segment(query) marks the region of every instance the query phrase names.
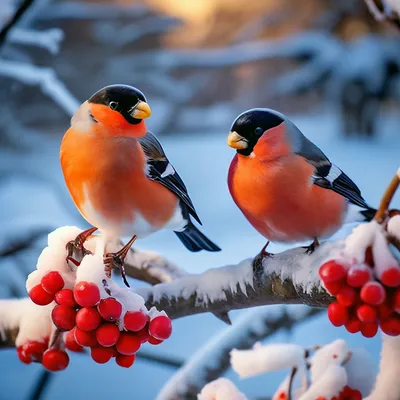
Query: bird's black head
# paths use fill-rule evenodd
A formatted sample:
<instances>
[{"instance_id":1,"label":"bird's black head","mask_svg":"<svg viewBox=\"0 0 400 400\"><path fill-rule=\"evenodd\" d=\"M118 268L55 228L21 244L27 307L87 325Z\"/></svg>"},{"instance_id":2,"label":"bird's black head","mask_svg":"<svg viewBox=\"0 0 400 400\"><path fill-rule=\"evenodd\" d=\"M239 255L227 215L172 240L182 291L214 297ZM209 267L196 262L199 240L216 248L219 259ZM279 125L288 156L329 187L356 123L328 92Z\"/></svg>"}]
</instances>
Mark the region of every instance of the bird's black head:
<instances>
[{"instance_id":1,"label":"bird's black head","mask_svg":"<svg viewBox=\"0 0 400 400\"><path fill-rule=\"evenodd\" d=\"M284 122L284 116L278 112L270 109L257 108L249 110L239 115L234 122L228 137L228 145L237 150L238 153L247 156L251 154L260 137L268 130L277 126Z\"/></svg>"},{"instance_id":2,"label":"bird's black head","mask_svg":"<svg viewBox=\"0 0 400 400\"><path fill-rule=\"evenodd\" d=\"M134 87L126 85L110 85L101 89L89 98L88 102L94 105L99 105L106 106L111 110L119 113L131 124L139 124L142 120L151 116L151 111L144 95L141 91Z\"/></svg>"}]
</instances>

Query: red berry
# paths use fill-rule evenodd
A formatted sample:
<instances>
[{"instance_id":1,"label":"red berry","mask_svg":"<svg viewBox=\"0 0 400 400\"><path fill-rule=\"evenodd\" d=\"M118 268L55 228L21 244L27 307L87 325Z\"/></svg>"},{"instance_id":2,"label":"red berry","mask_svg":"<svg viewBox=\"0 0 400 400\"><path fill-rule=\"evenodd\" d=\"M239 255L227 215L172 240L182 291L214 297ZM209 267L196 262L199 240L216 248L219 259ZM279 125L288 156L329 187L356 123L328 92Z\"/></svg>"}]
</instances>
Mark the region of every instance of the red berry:
<instances>
[{"instance_id":1,"label":"red berry","mask_svg":"<svg viewBox=\"0 0 400 400\"><path fill-rule=\"evenodd\" d=\"M361 332L364 337L370 338L375 336L378 330L378 324L375 322L371 322L373 323L363 323L361 328Z\"/></svg>"},{"instance_id":2,"label":"red berry","mask_svg":"<svg viewBox=\"0 0 400 400\"><path fill-rule=\"evenodd\" d=\"M150 337L150 335L148 331L148 328L145 326L144 328L137 332L136 331L136 336L140 339L141 343L144 343L148 341Z\"/></svg>"},{"instance_id":3,"label":"red berry","mask_svg":"<svg viewBox=\"0 0 400 400\"><path fill-rule=\"evenodd\" d=\"M322 265L319 269L319 275L321 279L324 283L327 283L343 281L346 277L347 271L345 267L334 260L330 260Z\"/></svg>"},{"instance_id":4,"label":"red berry","mask_svg":"<svg viewBox=\"0 0 400 400\"><path fill-rule=\"evenodd\" d=\"M149 318L147 314L145 314L141 311L133 312L135 311L127 311L124 317L124 325L127 330L133 331L135 332L139 331L144 328Z\"/></svg>"},{"instance_id":5,"label":"red berry","mask_svg":"<svg viewBox=\"0 0 400 400\"><path fill-rule=\"evenodd\" d=\"M360 321L364 323L373 323L377 322L378 318L378 315L377 308L374 307L366 304L363 304L357 308L357 316Z\"/></svg>"},{"instance_id":6,"label":"red berry","mask_svg":"<svg viewBox=\"0 0 400 400\"><path fill-rule=\"evenodd\" d=\"M96 305L100 300L100 292L98 287L96 284L89 282L81 281L76 284L74 288L74 296L76 301L80 306L85 307L91 307Z\"/></svg>"},{"instance_id":7,"label":"red berry","mask_svg":"<svg viewBox=\"0 0 400 400\"><path fill-rule=\"evenodd\" d=\"M346 328L348 332L353 334L359 332L361 329L362 324L360 320L359 319L355 317L351 317L349 321L345 324L345 328Z\"/></svg>"},{"instance_id":8,"label":"red berry","mask_svg":"<svg viewBox=\"0 0 400 400\"><path fill-rule=\"evenodd\" d=\"M348 307L354 303L356 299L357 295L355 289L346 285L336 294L336 298L337 302L343 306Z\"/></svg>"},{"instance_id":9,"label":"red berry","mask_svg":"<svg viewBox=\"0 0 400 400\"><path fill-rule=\"evenodd\" d=\"M385 286L392 287L396 287L400 286L400 268L396 267L392 267L387 269L381 274L380 280Z\"/></svg>"},{"instance_id":10,"label":"red berry","mask_svg":"<svg viewBox=\"0 0 400 400\"><path fill-rule=\"evenodd\" d=\"M85 331L91 331L96 329L101 323L101 317L96 308L86 307L84 307L77 312L76 317L76 325L81 329Z\"/></svg>"},{"instance_id":11,"label":"red berry","mask_svg":"<svg viewBox=\"0 0 400 400\"><path fill-rule=\"evenodd\" d=\"M41 284L44 290L53 295L64 287L64 280L61 275L58 271L51 271L47 273L47 274L43 276L41 280Z\"/></svg>"},{"instance_id":12,"label":"red berry","mask_svg":"<svg viewBox=\"0 0 400 400\"><path fill-rule=\"evenodd\" d=\"M379 317L381 321L384 320L385 320L390 317L393 313L393 307L389 304L387 300L379 306Z\"/></svg>"},{"instance_id":13,"label":"red berry","mask_svg":"<svg viewBox=\"0 0 400 400\"><path fill-rule=\"evenodd\" d=\"M156 317L150 321L149 328L149 334L155 338L159 340L164 340L168 339L171 335L172 331L172 324L170 319L166 316L158 316Z\"/></svg>"},{"instance_id":14,"label":"red berry","mask_svg":"<svg viewBox=\"0 0 400 400\"><path fill-rule=\"evenodd\" d=\"M130 368L133 364L135 360L136 357L135 354L129 355L122 355L122 354L116 356L116 363L120 366L126 368Z\"/></svg>"},{"instance_id":15,"label":"red berry","mask_svg":"<svg viewBox=\"0 0 400 400\"><path fill-rule=\"evenodd\" d=\"M105 347L110 347L115 345L116 344L118 340L120 335L120 331L118 327L114 324L110 323L106 323L99 326L99 327L96 331L96 337L99 344Z\"/></svg>"},{"instance_id":16,"label":"red berry","mask_svg":"<svg viewBox=\"0 0 400 400\"><path fill-rule=\"evenodd\" d=\"M365 264L366 264L372 267L374 266L374 261L373 257L372 246L368 246L365 253Z\"/></svg>"},{"instance_id":17,"label":"red berry","mask_svg":"<svg viewBox=\"0 0 400 400\"><path fill-rule=\"evenodd\" d=\"M381 330L388 335L392 336L396 336L400 335L400 321L399 317L391 317L380 323Z\"/></svg>"},{"instance_id":18,"label":"red berry","mask_svg":"<svg viewBox=\"0 0 400 400\"><path fill-rule=\"evenodd\" d=\"M141 343L138 337L134 334L125 332L121 332L120 336L116 344L116 348L120 354L127 355L131 355L135 353L140 349Z\"/></svg>"},{"instance_id":19,"label":"red berry","mask_svg":"<svg viewBox=\"0 0 400 400\"><path fill-rule=\"evenodd\" d=\"M118 319L121 315L122 311L122 306L120 302L113 298L107 298L102 300L101 300L98 306L98 310L103 319L107 321L114 321Z\"/></svg>"},{"instance_id":20,"label":"red berry","mask_svg":"<svg viewBox=\"0 0 400 400\"><path fill-rule=\"evenodd\" d=\"M344 287L345 283L343 282L333 282L327 283L329 282L324 282L324 286L328 292L332 295L335 295Z\"/></svg>"},{"instance_id":21,"label":"red berry","mask_svg":"<svg viewBox=\"0 0 400 400\"><path fill-rule=\"evenodd\" d=\"M75 321L76 313L75 309L68 307L64 305L57 305L52 311L52 319L54 323L60 331L68 331L75 327Z\"/></svg>"},{"instance_id":22,"label":"red berry","mask_svg":"<svg viewBox=\"0 0 400 400\"><path fill-rule=\"evenodd\" d=\"M350 268L347 274L347 284L353 287L360 287L367 283L371 278L371 273L370 268L364 265L355 265Z\"/></svg>"},{"instance_id":23,"label":"red berry","mask_svg":"<svg viewBox=\"0 0 400 400\"><path fill-rule=\"evenodd\" d=\"M43 354L47 349L47 343L43 342L35 341L27 341L23 346L23 350L26 355L29 356L32 361L36 361L41 362Z\"/></svg>"},{"instance_id":24,"label":"red berry","mask_svg":"<svg viewBox=\"0 0 400 400\"><path fill-rule=\"evenodd\" d=\"M348 309L345 307L335 302L332 302L328 307L328 317L330 321L333 325L338 327L343 325L347 322L349 318Z\"/></svg>"},{"instance_id":25,"label":"red berry","mask_svg":"<svg viewBox=\"0 0 400 400\"><path fill-rule=\"evenodd\" d=\"M65 351L57 349L48 349L43 355L42 363L44 367L48 370L53 372L60 371L66 369L69 363L69 356Z\"/></svg>"},{"instance_id":26,"label":"red berry","mask_svg":"<svg viewBox=\"0 0 400 400\"><path fill-rule=\"evenodd\" d=\"M95 331L84 331L77 327L76 326L74 334L76 342L80 345L86 347L94 347L98 345L98 344Z\"/></svg>"},{"instance_id":27,"label":"red berry","mask_svg":"<svg viewBox=\"0 0 400 400\"><path fill-rule=\"evenodd\" d=\"M70 289L62 289L55 294L55 301L60 305L64 305L73 308L77 306L77 304L75 300L73 295L73 291Z\"/></svg>"},{"instance_id":28,"label":"red berry","mask_svg":"<svg viewBox=\"0 0 400 400\"><path fill-rule=\"evenodd\" d=\"M348 396L346 400L362 400L362 396L361 392L357 390L353 390L351 394Z\"/></svg>"},{"instance_id":29,"label":"red berry","mask_svg":"<svg viewBox=\"0 0 400 400\"><path fill-rule=\"evenodd\" d=\"M394 310L398 313L400 314L400 288L397 288L393 297L393 302Z\"/></svg>"},{"instance_id":30,"label":"red berry","mask_svg":"<svg viewBox=\"0 0 400 400\"><path fill-rule=\"evenodd\" d=\"M64 338L65 346L68 350L75 352L81 352L83 351L83 347L77 343L76 339L75 338L75 329L77 328L75 328L66 333L66 334Z\"/></svg>"},{"instance_id":31,"label":"red berry","mask_svg":"<svg viewBox=\"0 0 400 400\"><path fill-rule=\"evenodd\" d=\"M17 349L17 354L20 361L26 364L30 364L32 361L32 359L30 355L26 354L26 353L24 350L23 346L19 346Z\"/></svg>"},{"instance_id":32,"label":"red berry","mask_svg":"<svg viewBox=\"0 0 400 400\"><path fill-rule=\"evenodd\" d=\"M91 348L91 356L92 358L96 363L103 364L107 363L112 357L113 355L113 351L111 348L101 347L95 347Z\"/></svg>"},{"instance_id":33,"label":"red berry","mask_svg":"<svg viewBox=\"0 0 400 400\"><path fill-rule=\"evenodd\" d=\"M379 282L371 281L365 284L362 288L360 294L361 299L366 303L372 305L379 305L383 303L385 301L386 297L386 292L384 288Z\"/></svg>"},{"instance_id":34,"label":"red berry","mask_svg":"<svg viewBox=\"0 0 400 400\"><path fill-rule=\"evenodd\" d=\"M44 290L41 284L38 284L31 289L28 294L31 299L35 304L43 306L49 304L53 301L54 297L53 295L49 293Z\"/></svg>"},{"instance_id":35,"label":"red berry","mask_svg":"<svg viewBox=\"0 0 400 400\"><path fill-rule=\"evenodd\" d=\"M148 340L149 343L153 345L158 345L162 343L163 343L163 341L155 338L151 336L150 336Z\"/></svg>"}]
</instances>

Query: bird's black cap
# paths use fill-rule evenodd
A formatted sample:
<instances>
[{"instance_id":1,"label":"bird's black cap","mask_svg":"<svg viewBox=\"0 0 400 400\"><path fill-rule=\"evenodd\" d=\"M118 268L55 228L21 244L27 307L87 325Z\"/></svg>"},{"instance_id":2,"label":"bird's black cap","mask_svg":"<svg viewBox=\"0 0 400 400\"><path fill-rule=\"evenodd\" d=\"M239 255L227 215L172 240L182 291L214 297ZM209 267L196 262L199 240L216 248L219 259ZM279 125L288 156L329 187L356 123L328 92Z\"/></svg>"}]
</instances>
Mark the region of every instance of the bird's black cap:
<instances>
[{"instance_id":1,"label":"bird's black cap","mask_svg":"<svg viewBox=\"0 0 400 400\"><path fill-rule=\"evenodd\" d=\"M147 102L143 93L136 88L128 85L121 85L117 84L107 86L101 89L89 98L88 102L91 103L105 105L118 112L131 124L139 124L143 119L134 118L132 115L135 108L140 102Z\"/></svg>"}]
</instances>

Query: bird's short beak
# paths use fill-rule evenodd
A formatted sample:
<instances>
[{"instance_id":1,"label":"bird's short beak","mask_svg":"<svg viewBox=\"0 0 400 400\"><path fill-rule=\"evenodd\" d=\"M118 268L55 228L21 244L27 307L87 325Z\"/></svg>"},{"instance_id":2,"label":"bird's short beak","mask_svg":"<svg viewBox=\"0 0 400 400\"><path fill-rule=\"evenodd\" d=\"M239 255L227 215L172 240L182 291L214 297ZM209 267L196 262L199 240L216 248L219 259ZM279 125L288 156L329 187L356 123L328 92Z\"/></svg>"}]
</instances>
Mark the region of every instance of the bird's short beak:
<instances>
[{"instance_id":1,"label":"bird's short beak","mask_svg":"<svg viewBox=\"0 0 400 400\"><path fill-rule=\"evenodd\" d=\"M248 143L247 140L236 132L234 131L233 131L229 133L227 142L229 146L235 149L245 149L248 147Z\"/></svg>"},{"instance_id":2,"label":"bird's short beak","mask_svg":"<svg viewBox=\"0 0 400 400\"><path fill-rule=\"evenodd\" d=\"M151 116L151 111L150 107L146 102L140 101L138 105L135 108L132 114L132 117L138 119L145 119Z\"/></svg>"}]
</instances>

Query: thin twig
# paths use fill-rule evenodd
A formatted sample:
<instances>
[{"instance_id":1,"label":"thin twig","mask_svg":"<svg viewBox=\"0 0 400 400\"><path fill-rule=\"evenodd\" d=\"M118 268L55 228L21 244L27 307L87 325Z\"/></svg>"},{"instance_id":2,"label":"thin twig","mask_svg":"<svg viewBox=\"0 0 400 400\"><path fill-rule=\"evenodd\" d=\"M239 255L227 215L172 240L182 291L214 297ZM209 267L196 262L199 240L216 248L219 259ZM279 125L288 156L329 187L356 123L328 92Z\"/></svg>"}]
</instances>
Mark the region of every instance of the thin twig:
<instances>
[{"instance_id":1,"label":"thin twig","mask_svg":"<svg viewBox=\"0 0 400 400\"><path fill-rule=\"evenodd\" d=\"M10 31L20 20L24 14L28 9L28 8L32 6L35 0L24 0L19 7L14 15L9 22L5 24L5 25L0 32L0 47L5 43L8 35Z\"/></svg>"},{"instance_id":2,"label":"thin twig","mask_svg":"<svg viewBox=\"0 0 400 400\"><path fill-rule=\"evenodd\" d=\"M31 400L40 400L44 398L45 392L51 381L54 376L55 375L48 371L43 369L40 374L39 378L35 385L31 395L30 395L28 399Z\"/></svg>"},{"instance_id":3,"label":"thin twig","mask_svg":"<svg viewBox=\"0 0 400 400\"><path fill-rule=\"evenodd\" d=\"M176 369L178 369L182 367L184 363L184 360L181 360L176 358L172 358L164 355L158 354L151 352L139 351L136 355L137 358L163 365L172 367Z\"/></svg>"},{"instance_id":4,"label":"thin twig","mask_svg":"<svg viewBox=\"0 0 400 400\"><path fill-rule=\"evenodd\" d=\"M288 400L292 400L292 394L291 396L292 391L293 381L297 371L297 368L295 367L293 367L289 380L288 391Z\"/></svg>"},{"instance_id":5,"label":"thin twig","mask_svg":"<svg viewBox=\"0 0 400 400\"><path fill-rule=\"evenodd\" d=\"M388 213L388 208L393 197L400 184L400 179L397 173L393 178L382 197L378 210L374 218L374 220L378 222L378 223L382 223L386 218Z\"/></svg>"}]
</instances>

